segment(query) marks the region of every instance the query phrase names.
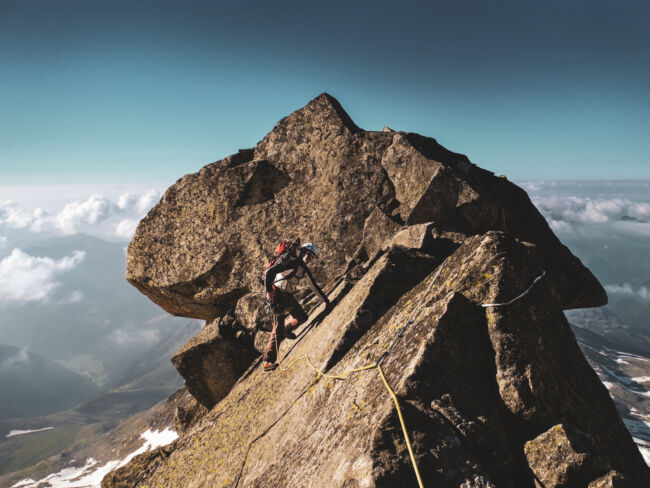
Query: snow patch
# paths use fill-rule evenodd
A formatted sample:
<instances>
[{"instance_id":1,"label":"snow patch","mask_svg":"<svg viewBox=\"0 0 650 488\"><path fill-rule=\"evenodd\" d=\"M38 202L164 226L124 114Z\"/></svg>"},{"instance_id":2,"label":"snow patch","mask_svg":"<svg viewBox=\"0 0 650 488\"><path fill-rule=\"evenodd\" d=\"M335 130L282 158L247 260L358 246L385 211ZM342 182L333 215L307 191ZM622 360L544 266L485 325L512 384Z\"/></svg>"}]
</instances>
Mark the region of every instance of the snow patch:
<instances>
[{"instance_id":1,"label":"snow patch","mask_svg":"<svg viewBox=\"0 0 650 488\"><path fill-rule=\"evenodd\" d=\"M623 418L624 423L632 435L634 441L642 455L647 465L650 465L650 422L646 421L640 421L635 419Z\"/></svg>"},{"instance_id":2,"label":"snow patch","mask_svg":"<svg viewBox=\"0 0 650 488\"><path fill-rule=\"evenodd\" d=\"M155 431L147 430L139 436L146 441L140 448L134 451L121 460L110 461L103 466L95 467L98 463L95 459L89 458L84 466L76 468L65 468L38 481L28 479L20 481L10 488L99 488L102 480L108 473L129 463L135 456L162 446L169 444L179 437L175 431L168 428L161 431Z\"/></svg>"},{"instance_id":3,"label":"snow patch","mask_svg":"<svg viewBox=\"0 0 650 488\"><path fill-rule=\"evenodd\" d=\"M640 444L641 441L639 439L633 438L646 464L650 466L650 444Z\"/></svg>"},{"instance_id":4,"label":"snow patch","mask_svg":"<svg viewBox=\"0 0 650 488\"><path fill-rule=\"evenodd\" d=\"M601 382L604 384L607 389L611 391L614 388L615 384L610 382L605 381Z\"/></svg>"},{"instance_id":5,"label":"snow patch","mask_svg":"<svg viewBox=\"0 0 650 488\"><path fill-rule=\"evenodd\" d=\"M54 427L46 427L44 428L32 430L11 430L6 436L6 438L28 434L36 432L46 431L49 430L54 429Z\"/></svg>"},{"instance_id":6,"label":"snow patch","mask_svg":"<svg viewBox=\"0 0 650 488\"><path fill-rule=\"evenodd\" d=\"M617 380L618 380L618 385L623 388L632 393L648 397L650 397L650 392L645 390L643 387L634 381L634 379L627 376L623 374L612 370L601 364L599 368L603 369L606 373Z\"/></svg>"},{"instance_id":7,"label":"snow patch","mask_svg":"<svg viewBox=\"0 0 650 488\"><path fill-rule=\"evenodd\" d=\"M36 483L37 482L32 479L27 479L20 481L13 485L12 486L11 488L14 488L25 487L30 484Z\"/></svg>"}]
</instances>

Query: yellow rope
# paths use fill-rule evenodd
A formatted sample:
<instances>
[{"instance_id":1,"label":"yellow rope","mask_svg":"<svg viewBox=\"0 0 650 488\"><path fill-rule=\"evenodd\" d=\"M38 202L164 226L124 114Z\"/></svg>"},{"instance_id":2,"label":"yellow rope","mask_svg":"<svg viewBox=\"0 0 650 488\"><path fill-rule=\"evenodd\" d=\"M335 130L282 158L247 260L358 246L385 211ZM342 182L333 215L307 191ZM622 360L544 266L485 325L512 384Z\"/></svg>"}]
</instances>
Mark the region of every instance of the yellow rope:
<instances>
[{"instance_id":1,"label":"yellow rope","mask_svg":"<svg viewBox=\"0 0 650 488\"><path fill-rule=\"evenodd\" d=\"M386 388L389 392L395 404L409 453L417 479L420 488L424 487L412 448L401 410L398 399L392 388L390 386L381 367L378 363L376 366L380 374Z\"/></svg>"},{"instance_id":2,"label":"yellow rope","mask_svg":"<svg viewBox=\"0 0 650 488\"><path fill-rule=\"evenodd\" d=\"M346 379L346 377L353 373L372 369L376 367L376 364L373 364L358 368L353 369L339 375L332 375L325 373L314 366L310 359L307 355L303 355L292 362L289 366L285 368L280 364L278 369L285 371L290 371L296 363L300 362L301 360L305 360L310 368L323 377L342 380Z\"/></svg>"},{"instance_id":3,"label":"yellow rope","mask_svg":"<svg viewBox=\"0 0 650 488\"><path fill-rule=\"evenodd\" d=\"M312 364L310 359L307 355L303 355L290 363L288 367L283 367L279 361L278 365L280 370L288 372L300 361L305 360L310 368L320 375L324 377L333 379L344 380L353 373L365 371L373 369L377 369L386 388L393 400L396 408L408 450L418 483L419 488L424 488L418 466L412 448L398 398L388 382L380 364L381 360L372 364L349 370L339 375L332 375L325 373ZM411 322L411 318L419 311L423 301L422 295L417 305L409 315L409 319L406 326ZM425 297L435 281L440 271L440 267L431 281L424 294ZM279 342L276 336L276 356L279 356ZM388 353L389 347L384 356Z\"/></svg>"},{"instance_id":4,"label":"yellow rope","mask_svg":"<svg viewBox=\"0 0 650 488\"><path fill-rule=\"evenodd\" d=\"M305 360L310 368L323 377L335 379L344 380L350 375L354 373L373 369L377 369L386 388L393 400L395 404L403 433L416 476L418 482L419 488L424 488L424 487L416 460L415 456L413 452L410 440L398 399L394 391L389 384L383 371L380 364L376 363L349 370L339 375L332 375L325 373L313 365L310 359L306 354L294 360L287 368L279 364L279 369L286 371L290 371L294 365L303 360Z\"/></svg>"},{"instance_id":5,"label":"yellow rope","mask_svg":"<svg viewBox=\"0 0 650 488\"><path fill-rule=\"evenodd\" d=\"M335 379L344 380L350 375L356 372L360 372L373 369L377 369L386 388L393 400L396 408L407 447L416 476L420 488L424 487L412 447L397 395L391 387L380 365L381 359L373 364L349 370L339 375L332 375L325 373L313 365L310 359L307 355L303 355L290 363L286 368L279 364L279 369L285 371L290 371L294 365L303 360L305 360L310 368L323 377ZM440 266L437 272L431 281L425 292L420 298L417 305L409 315L406 327L420 310L424 298L427 294L437 277L442 266ZM529 288L516 298L506 303L498 304L483 304L482 307L490 307L508 305L527 294L536 282L544 276L545 271L535 279ZM276 355L279 355L279 342L276 337ZM389 347L384 356L388 353Z\"/></svg>"}]
</instances>

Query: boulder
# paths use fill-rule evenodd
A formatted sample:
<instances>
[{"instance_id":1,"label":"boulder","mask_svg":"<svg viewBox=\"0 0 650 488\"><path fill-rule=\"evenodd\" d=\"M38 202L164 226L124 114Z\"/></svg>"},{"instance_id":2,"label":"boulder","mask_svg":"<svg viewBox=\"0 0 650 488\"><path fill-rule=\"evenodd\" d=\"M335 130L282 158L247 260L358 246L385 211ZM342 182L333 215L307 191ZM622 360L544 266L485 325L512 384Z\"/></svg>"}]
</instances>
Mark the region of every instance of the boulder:
<instances>
[{"instance_id":1,"label":"boulder","mask_svg":"<svg viewBox=\"0 0 650 488\"><path fill-rule=\"evenodd\" d=\"M418 224L409 226L395 234L392 238L391 244L421 250L429 250L429 245L433 239L432 230L435 224L431 222L429 223ZM450 250L444 250L443 252L445 256L451 253ZM430 249L433 253L437 252L433 249Z\"/></svg>"},{"instance_id":2,"label":"boulder","mask_svg":"<svg viewBox=\"0 0 650 488\"><path fill-rule=\"evenodd\" d=\"M175 449L162 463L156 465L137 486L305 486L335 488L355 486L416 486L417 482L395 402L387 390L377 364L396 396L424 486L532 487L564 459L569 481L576 465L584 475L584 487L614 471L639 487L650 482L650 473L614 407L613 402L580 351L562 313L562 300L551 279L536 279L545 269L536 246L500 232L491 232L471 238L445 259L394 245L381 254L349 290L341 293L329 315L316 308L295 341L283 341L280 350L281 367L271 374L251 366L226 395L173 445ZM559 446L551 461L545 457L552 449L533 449L555 440Z\"/></svg>"},{"instance_id":3,"label":"boulder","mask_svg":"<svg viewBox=\"0 0 650 488\"><path fill-rule=\"evenodd\" d=\"M175 416L185 431L164 456L153 456L149 465L140 467L134 486L216 486L233 487L308 486L329 488L415 486L416 478L400 419L404 420L425 486L532 487L536 483L578 479L595 486L648 486L650 473L606 390L584 358L564 316L565 309L606 304L606 293L588 269L558 240L522 189L439 145L433 138L396 131L368 132L357 127L335 99L325 93L282 120L254 147L209 165L175 183L139 225L127 254L127 280L170 313L206 319L209 324L171 359L201 407L190 403ZM280 367L272 373L263 372L256 361L265 343L263 295L259 293L258 277L277 241L296 237L315 242L322 250L312 269L318 282L325 285L334 308L328 313L306 291L297 294L311 314L294 341L283 341L279 353ZM557 441L553 448L534 449Z\"/></svg>"},{"instance_id":4,"label":"boulder","mask_svg":"<svg viewBox=\"0 0 650 488\"><path fill-rule=\"evenodd\" d=\"M279 122L254 148L243 150L178 180L139 224L127 253L127 280L171 314L209 320L233 310L239 299L257 289L259 274L276 244L283 239L297 237L317 243L322 253L313 268L318 282L327 283L342 274L364 240L373 251L383 248L400 226L434 222L440 232L451 232L466 237L491 230L500 230L537 245L552 279L556 281L564 309L605 304L607 294L589 271L559 242L523 190L510 182L472 164L465 156L447 150L431 138L409 133L391 131L371 132L358 128L334 98L324 93Z\"/></svg>"},{"instance_id":5,"label":"boulder","mask_svg":"<svg viewBox=\"0 0 650 488\"><path fill-rule=\"evenodd\" d=\"M243 328L252 333L260 329L271 329L271 321L264 296L261 286L259 291L246 294L238 300L234 312L235 316L238 322Z\"/></svg>"},{"instance_id":6,"label":"boulder","mask_svg":"<svg viewBox=\"0 0 650 488\"><path fill-rule=\"evenodd\" d=\"M389 245L391 237L400 229L400 224L391 219L384 211L377 207L370 214L364 222L363 237L363 245L367 256L371 257Z\"/></svg>"},{"instance_id":7,"label":"boulder","mask_svg":"<svg viewBox=\"0 0 650 488\"><path fill-rule=\"evenodd\" d=\"M185 381L185 386L189 392L200 404L209 409L225 396L232 386L246 369L257 355L257 351L249 344L243 344L239 336L233 337L229 328L224 324L222 319L216 319L209 323L193 338L172 356L171 361Z\"/></svg>"},{"instance_id":8,"label":"boulder","mask_svg":"<svg viewBox=\"0 0 650 488\"><path fill-rule=\"evenodd\" d=\"M605 464L589 453L593 451L589 437L578 431L558 424L525 445L525 453L530 467L536 478L537 486L547 488L554 488L580 486L585 486L608 470Z\"/></svg>"},{"instance_id":9,"label":"boulder","mask_svg":"<svg viewBox=\"0 0 650 488\"><path fill-rule=\"evenodd\" d=\"M139 485L151 475L161 464L165 462L173 450L175 445L170 445L164 446L136 455L127 465L110 472L104 476L101 482L102 488L132 488Z\"/></svg>"},{"instance_id":10,"label":"boulder","mask_svg":"<svg viewBox=\"0 0 650 488\"><path fill-rule=\"evenodd\" d=\"M455 208L457 197L457 183L443 163L437 159L442 159L446 162L467 161L464 156L452 153L441 146L436 147L438 153L429 158L417 149L411 141L408 135L396 133L392 139L390 144L382 154L381 164L385 169L395 189L395 197L400 203L399 213L403 221L409 224L416 224L425 221L442 221L453 218L451 210Z\"/></svg>"},{"instance_id":11,"label":"boulder","mask_svg":"<svg viewBox=\"0 0 650 488\"><path fill-rule=\"evenodd\" d=\"M174 410L174 430L180 433L184 432L197 423L199 419L203 417L208 411L205 406L201 405L187 390L185 387L179 391L182 395L176 403Z\"/></svg>"},{"instance_id":12,"label":"boulder","mask_svg":"<svg viewBox=\"0 0 650 488\"><path fill-rule=\"evenodd\" d=\"M635 488L635 485L626 480L624 476L619 473L615 471L610 471L610 472L594 481L589 484L587 488Z\"/></svg>"}]
</instances>

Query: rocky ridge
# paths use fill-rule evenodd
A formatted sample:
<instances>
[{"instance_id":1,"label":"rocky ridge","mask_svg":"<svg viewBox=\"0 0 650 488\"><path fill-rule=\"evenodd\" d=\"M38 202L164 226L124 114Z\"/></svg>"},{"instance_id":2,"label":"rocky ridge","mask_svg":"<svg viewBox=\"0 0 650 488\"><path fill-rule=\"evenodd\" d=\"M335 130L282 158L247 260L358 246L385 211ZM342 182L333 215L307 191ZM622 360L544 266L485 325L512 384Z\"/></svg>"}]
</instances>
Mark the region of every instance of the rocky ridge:
<instances>
[{"instance_id":1,"label":"rocky ridge","mask_svg":"<svg viewBox=\"0 0 650 488\"><path fill-rule=\"evenodd\" d=\"M650 480L648 470L605 389L583 356L561 310L604 305L607 296L597 280L557 239L523 190L421 135L393 131L369 132L358 128L335 99L325 93L281 121L255 148L244 150L179 180L140 224L127 253L127 280L170 313L205 319L208 323L201 333L175 354L173 361L198 403L177 411L186 431L175 443L139 459L106 477L102 486L334 486L347 487L418 486L394 404L376 367L350 374L343 380L324 376L313 368L334 376L381 361L382 368L401 405L424 486L547 486L644 486ZM328 315L306 294L300 295L312 312L297 341L285 341L280 348L281 368L272 374L262 373L256 360L267 336L257 278L273 242L296 236L318 243L323 251L314 272L336 306Z\"/></svg>"}]
</instances>

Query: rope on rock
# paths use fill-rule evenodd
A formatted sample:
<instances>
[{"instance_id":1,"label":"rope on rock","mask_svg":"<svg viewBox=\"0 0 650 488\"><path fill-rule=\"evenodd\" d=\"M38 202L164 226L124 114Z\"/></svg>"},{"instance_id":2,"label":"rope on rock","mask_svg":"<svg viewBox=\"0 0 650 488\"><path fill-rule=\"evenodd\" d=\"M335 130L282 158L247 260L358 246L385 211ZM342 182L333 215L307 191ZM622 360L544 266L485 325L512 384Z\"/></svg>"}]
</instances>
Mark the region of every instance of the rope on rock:
<instances>
[{"instance_id":1,"label":"rope on rock","mask_svg":"<svg viewBox=\"0 0 650 488\"><path fill-rule=\"evenodd\" d=\"M385 387L394 402L410 457L417 480L419 488L424 488L420 473L405 423L398 398L388 381L381 366L381 362L385 359L394 345L396 344L397 340L403 337L409 325L413 324L431 287L437 278L443 265L441 264L425 291L420 297L416 306L410 314L406 322L390 345L375 363L346 371L338 375L327 374L319 369L313 364L308 356L304 355L294 360L286 368L279 362L279 369L288 372L298 363L304 360L310 368L323 377L339 380L345 380L351 374L370 370L377 369ZM507 302L494 304L481 304L484 308L510 305L528 294L538 280L539 281L545 274L544 270L524 292ZM276 339L276 354L279 353L278 348L278 342Z\"/></svg>"},{"instance_id":2,"label":"rope on rock","mask_svg":"<svg viewBox=\"0 0 650 488\"><path fill-rule=\"evenodd\" d=\"M496 307L509 305L520 299L530 292L530 291L538 280L539 281L545 274L544 270L540 275L536 277L531 285L522 293L516 297L507 302L501 303L481 304L481 306L485 308L490 307Z\"/></svg>"},{"instance_id":3,"label":"rope on rock","mask_svg":"<svg viewBox=\"0 0 650 488\"><path fill-rule=\"evenodd\" d=\"M403 337L409 325L413 323L412 319L419 310L423 300L421 298L406 322L397 335L391 344L375 363L346 371L338 375L329 374L322 371L314 365L308 356L304 355L294 360L286 368L279 362L279 369L288 372L298 363L304 360L311 369L321 376L328 378L339 380L345 380L350 374L366 371L373 369L377 369L384 385L394 402L408 451L418 483L419 488L424 488L420 473L408 433L398 398L388 381L381 367L381 362L386 358L392 347L396 344L397 340ZM437 277L440 270L438 270L424 294L425 297Z\"/></svg>"},{"instance_id":4,"label":"rope on rock","mask_svg":"<svg viewBox=\"0 0 650 488\"><path fill-rule=\"evenodd\" d=\"M420 473L405 423L398 398L394 391L391 387L381 367L380 363L386 356L385 352L376 363L352 369L338 375L328 374L315 367L307 355L303 355L295 360L286 368L281 365L278 368L284 371L290 371L294 365L303 360L305 360L308 366L317 373L323 377L340 380L345 380L350 375L354 373L365 371L373 369L377 369L382 380L396 407L400 423L408 450L418 483L419 488L424 488ZM411 322L407 322L407 325Z\"/></svg>"},{"instance_id":5,"label":"rope on rock","mask_svg":"<svg viewBox=\"0 0 650 488\"><path fill-rule=\"evenodd\" d=\"M383 371L380 364L377 364L376 366L384 384L395 404L409 453L411 459L418 483L420 488L424 487L419 470L412 448L400 406L397 396L389 384Z\"/></svg>"},{"instance_id":6,"label":"rope on rock","mask_svg":"<svg viewBox=\"0 0 650 488\"><path fill-rule=\"evenodd\" d=\"M304 355L294 360L286 368L279 362L279 369L286 372L290 371L297 363L304 360L310 368L323 377L340 380L345 380L351 374L373 369L377 369L384 384L396 407L400 423L413 467L418 482L419 488L424 488L420 473L410 440L398 398L388 381L381 367L381 363L387 356L397 340L403 337L408 327L414 322L416 315L420 310L423 302L432 286L439 274L442 267L441 264L436 273L430 282L427 288L418 301L417 305L409 315L409 317L391 344L375 363L361 367L352 369L338 375L327 374L319 369L313 364L308 356ZM279 351L278 342L276 339L276 355L279 356Z\"/></svg>"}]
</instances>

